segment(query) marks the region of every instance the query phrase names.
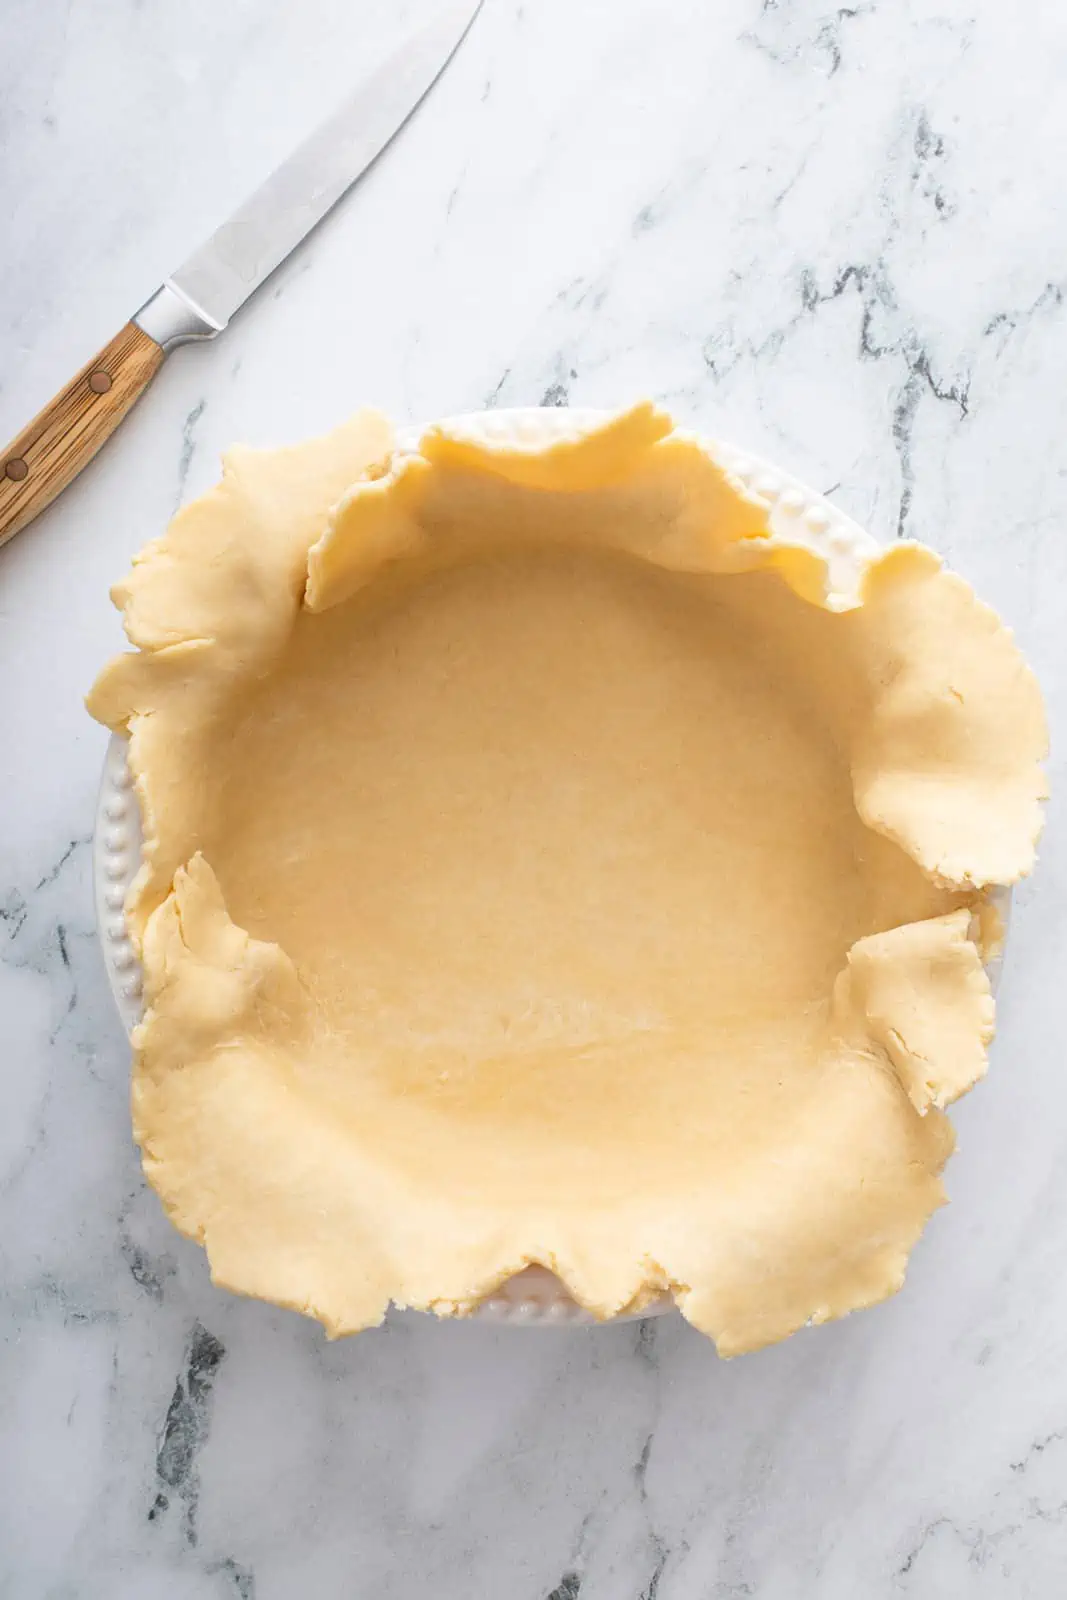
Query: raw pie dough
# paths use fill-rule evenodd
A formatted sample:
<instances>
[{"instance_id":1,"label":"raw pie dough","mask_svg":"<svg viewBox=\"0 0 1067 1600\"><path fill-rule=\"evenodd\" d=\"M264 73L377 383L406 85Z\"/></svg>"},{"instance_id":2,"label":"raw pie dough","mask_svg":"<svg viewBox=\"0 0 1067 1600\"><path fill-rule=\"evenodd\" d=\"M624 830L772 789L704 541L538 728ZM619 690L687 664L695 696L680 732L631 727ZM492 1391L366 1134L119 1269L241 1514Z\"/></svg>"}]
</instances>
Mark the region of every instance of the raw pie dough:
<instances>
[{"instance_id":1,"label":"raw pie dough","mask_svg":"<svg viewBox=\"0 0 1067 1600\"><path fill-rule=\"evenodd\" d=\"M463 1314L529 1262L546 1264L597 1317L639 1308L666 1289L725 1355L748 1350L885 1297L900 1286L910 1248L944 1195L939 1175L954 1141L942 1109L983 1075L995 1010L982 960L995 933L987 891L1029 871L1041 819L1046 732L1039 692L1006 629L930 551L913 543L833 560L810 533L772 535L766 506L724 467L722 454L647 404L551 445L491 443L459 425L429 430L415 452L397 452L386 420L365 412L328 437L287 451L232 451L219 486L179 514L114 592L135 651L110 663L89 697L92 715L127 736L145 832L144 862L126 909L143 961L147 1012L135 1035L134 1122L147 1173L178 1228L204 1242L217 1282L316 1315L334 1336L378 1323L388 1303Z\"/></svg>"}]
</instances>

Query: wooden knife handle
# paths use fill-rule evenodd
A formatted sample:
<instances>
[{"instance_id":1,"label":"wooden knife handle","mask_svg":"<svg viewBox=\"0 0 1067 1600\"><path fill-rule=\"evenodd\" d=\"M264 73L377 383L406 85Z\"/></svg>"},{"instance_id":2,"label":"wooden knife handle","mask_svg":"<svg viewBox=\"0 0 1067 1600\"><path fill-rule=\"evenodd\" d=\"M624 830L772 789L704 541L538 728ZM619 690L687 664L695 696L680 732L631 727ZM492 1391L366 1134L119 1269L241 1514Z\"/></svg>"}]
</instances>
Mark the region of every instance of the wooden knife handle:
<instances>
[{"instance_id":1,"label":"wooden knife handle","mask_svg":"<svg viewBox=\"0 0 1067 1600\"><path fill-rule=\"evenodd\" d=\"M131 321L112 339L0 454L0 546L28 524L92 459L147 386L164 359L164 349Z\"/></svg>"}]
</instances>

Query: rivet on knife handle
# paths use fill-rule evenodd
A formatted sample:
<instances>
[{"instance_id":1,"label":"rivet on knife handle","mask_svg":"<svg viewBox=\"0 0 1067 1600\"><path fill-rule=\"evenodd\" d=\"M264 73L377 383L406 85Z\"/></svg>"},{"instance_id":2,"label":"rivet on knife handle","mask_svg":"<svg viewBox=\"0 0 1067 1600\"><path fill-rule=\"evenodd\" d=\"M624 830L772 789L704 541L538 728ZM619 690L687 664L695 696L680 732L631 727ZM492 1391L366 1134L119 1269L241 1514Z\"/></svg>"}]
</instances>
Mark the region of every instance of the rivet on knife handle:
<instances>
[{"instance_id":1,"label":"rivet on knife handle","mask_svg":"<svg viewBox=\"0 0 1067 1600\"><path fill-rule=\"evenodd\" d=\"M139 397L163 362L164 350L131 321L112 339L0 454L0 546L34 518L87 465Z\"/></svg>"}]
</instances>

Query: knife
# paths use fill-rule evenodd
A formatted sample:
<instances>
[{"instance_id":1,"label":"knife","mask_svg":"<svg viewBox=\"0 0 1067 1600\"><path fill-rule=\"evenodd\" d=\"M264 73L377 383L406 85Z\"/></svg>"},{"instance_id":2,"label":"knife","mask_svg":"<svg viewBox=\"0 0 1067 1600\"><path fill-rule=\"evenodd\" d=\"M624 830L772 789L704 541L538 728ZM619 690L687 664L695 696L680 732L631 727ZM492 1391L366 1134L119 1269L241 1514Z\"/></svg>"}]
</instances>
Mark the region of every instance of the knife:
<instances>
[{"instance_id":1,"label":"knife","mask_svg":"<svg viewBox=\"0 0 1067 1600\"><path fill-rule=\"evenodd\" d=\"M341 198L393 138L444 69L476 16L482 0L447 0L431 23L416 32L265 180L237 211L173 273L112 339L0 454L0 546L28 524L92 459L144 391L169 352L183 343L215 338L244 303Z\"/></svg>"}]
</instances>

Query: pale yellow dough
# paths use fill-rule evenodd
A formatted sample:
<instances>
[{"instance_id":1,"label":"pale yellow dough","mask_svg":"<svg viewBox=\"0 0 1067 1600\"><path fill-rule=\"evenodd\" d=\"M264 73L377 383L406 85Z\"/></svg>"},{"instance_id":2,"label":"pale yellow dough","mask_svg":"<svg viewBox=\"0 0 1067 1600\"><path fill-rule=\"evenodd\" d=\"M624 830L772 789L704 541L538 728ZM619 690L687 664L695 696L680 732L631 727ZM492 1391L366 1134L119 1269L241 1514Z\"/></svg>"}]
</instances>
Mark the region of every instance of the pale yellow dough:
<instances>
[{"instance_id":1,"label":"pale yellow dough","mask_svg":"<svg viewBox=\"0 0 1067 1600\"><path fill-rule=\"evenodd\" d=\"M143 954L147 1015L135 1035L134 1122L147 1173L177 1226L205 1244L217 1282L315 1315L336 1335L379 1322L389 1302L462 1314L527 1262L545 1263L601 1318L672 1290L684 1314L730 1355L881 1299L900 1286L910 1248L938 1204L953 1132L941 1109L983 1074L994 1014L980 943L988 890L1028 872L1040 823L1046 734L1039 692L1005 629L927 549L908 544L857 562L851 585L833 588L818 550L771 536L765 507L664 414L646 405L549 448L495 446L437 429L403 455L383 419L367 412L325 439L283 452L232 452L221 485L180 514L114 593L135 651L108 665L89 698L94 716L127 735L147 843L127 912Z\"/></svg>"}]
</instances>

